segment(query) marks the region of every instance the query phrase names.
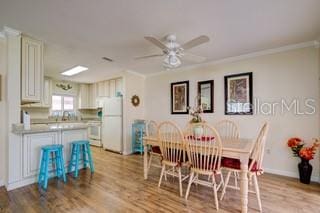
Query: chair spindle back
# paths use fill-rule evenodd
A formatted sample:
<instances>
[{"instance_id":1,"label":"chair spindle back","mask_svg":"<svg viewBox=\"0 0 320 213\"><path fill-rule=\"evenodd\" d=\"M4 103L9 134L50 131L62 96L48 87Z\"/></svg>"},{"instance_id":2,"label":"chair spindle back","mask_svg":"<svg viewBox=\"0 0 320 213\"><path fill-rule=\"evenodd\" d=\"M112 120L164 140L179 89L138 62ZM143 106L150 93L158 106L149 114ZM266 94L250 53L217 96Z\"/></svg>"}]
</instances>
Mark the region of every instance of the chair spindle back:
<instances>
[{"instance_id":1,"label":"chair spindle back","mask_svg":"<svg viewBox=\"0 0 320 213\"><path fill-rule=\"evenodd\" d=\"M166 121L161 123L158 127L158 139L160 143L160 149L162 154L163 160L172 163L173 165L177 165L183 162L184 158L184 137L182 132L178 126L172 122L168 121Z\"/></svg>"},{"instance_id":2,"label":"chair spindle back","mask_svg":"<svg viewBox=\"0 0 320 213\"><path fill-rule=\"evenodd\" d=\"M146 129L146 135L149 137L157 137L158 126L156 122L154 120L150 120L147 124Z\"/></svg>"},{"instance_id":3,"label":"chair spindle back","mask_svg":"<svg viewBox=\"0 0 320 213\"><path fill-rule=\"evenodd\" d=\"M266 121L262 127L256 140L255 145L250 157L252 160L250 165L249 166L249 172L253 167L256 162L256 166L258 170L262 169L262 164L264 153L264 151L266 139L267 134L269 130L269 125Z\"/></svg>"},{"instance_id":4,"label":"chair spindle back","mask_svg":"<svg viewBox=\"0 0 320 213\"><path fill-rule=\"evenodd\" d=\"M238 127L233 121L229 120L223 120L219 122L215 125L216 130L219 132L221 138L226 139L238 139L240 135L239 133L239 129Z\"/></svg>"},{"instance_id":5,"label":"chair spindle back","mask_svg":"<svg viewBox=\"0 0 320 213\"><path fill-rule=\"evenodd\" d=\"M215 170L218 171L220 170L222 151L222 145L220 136L217 130L205 123L201 124L195 124L199 126L197 127L191 124L187 131L186 140L186 146L188 157L192 167L197 170L204 173L211 173ZM196 128L200 127L202 127L201 133L196 132Z\"/></svg>"}]
</instances>

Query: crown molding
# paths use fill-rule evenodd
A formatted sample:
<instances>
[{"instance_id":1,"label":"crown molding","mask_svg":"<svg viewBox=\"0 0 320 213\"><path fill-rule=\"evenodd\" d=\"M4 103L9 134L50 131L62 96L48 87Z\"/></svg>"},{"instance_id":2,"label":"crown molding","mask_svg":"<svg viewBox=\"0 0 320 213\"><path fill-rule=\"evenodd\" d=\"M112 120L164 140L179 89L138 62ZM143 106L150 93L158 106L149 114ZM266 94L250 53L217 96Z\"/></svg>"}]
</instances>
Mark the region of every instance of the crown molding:
<instances>
[{"instance_id":1,"label":"crown molding","mask_svg":"<svg viewBox=\"0 0 320 213\"><path fill-rule=\"evenodd\" d=\"M3 31L5 35L20 36L21 34L21 32L12 28L5 26L4 25Z\"/></svg>"},{"instance_id":2,"label":"crown molding","mask_svg":"<svg viewBox=\"0 0 320 213\"><path fill-rule=\"evenodd\" d=\"M283 46L278 48L268 49L264 50L241 55L232 57L228 57L223 59L215 60L204 63L192 65L171 70L167 71L160 71L155 73L147 74L146 73L146 77L150 77L160 75L171 73L181 72L182 71L189 70L202 67L208 67L206 66L221 64L234 62L244 60L261 56L269 55L288 51L292 50L305 48L308 47L313 47L318 48L320 44L320 42L316 40L305 42L300 43Z\"/></svg>"},{"instance_id":3,"label":"crown molding","mask_svg":"<svg viewBox=\"0 0 320 213\"><path fill-rule=\"evenodd\" d=\"M145 79L146 77L146 75L140 73L135 71L129 70L125 70L125 72L135 75L141 77Z\"/></svg>"}]
</instances>

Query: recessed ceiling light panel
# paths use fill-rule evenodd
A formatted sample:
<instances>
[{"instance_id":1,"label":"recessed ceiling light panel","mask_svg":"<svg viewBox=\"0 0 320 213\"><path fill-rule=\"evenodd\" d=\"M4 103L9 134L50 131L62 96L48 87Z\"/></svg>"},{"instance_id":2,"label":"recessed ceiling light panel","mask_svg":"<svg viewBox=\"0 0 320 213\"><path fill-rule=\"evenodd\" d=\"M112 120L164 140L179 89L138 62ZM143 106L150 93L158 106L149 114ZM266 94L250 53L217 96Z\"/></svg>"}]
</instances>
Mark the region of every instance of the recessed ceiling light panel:
<instances>
[{"instance_id":1,"label":"recessed ceiling light panel","mask_svg":"<svg viewBox=\"0 0 320 213\"><path fill-rule=\"evenodd\" d=\"M72 76L80 73L84 71L88 70L88 68L83 66L76 66L72 68L61 73L63 75L68 76Z\"/></svg>"}]
</instances>

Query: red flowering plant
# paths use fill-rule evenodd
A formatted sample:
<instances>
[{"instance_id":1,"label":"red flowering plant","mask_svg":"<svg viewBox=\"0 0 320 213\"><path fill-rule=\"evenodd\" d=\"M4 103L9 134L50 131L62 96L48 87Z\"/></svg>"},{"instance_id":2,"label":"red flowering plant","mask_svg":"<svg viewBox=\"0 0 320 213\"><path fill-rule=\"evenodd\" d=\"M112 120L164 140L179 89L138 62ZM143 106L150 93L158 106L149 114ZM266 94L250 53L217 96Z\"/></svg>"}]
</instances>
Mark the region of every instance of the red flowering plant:
<instances>
[{"instance_id":1,"label":"red flowering plant","mask_svg":"<svg viewBox=\"0 0 320 213\"><path fill-rule=\"evenodd\" d=\"M287 143L288 147L291 148L294 157L300 157L301 159L308 160L312 160L314 157L315 153L317 149L320 145L320 143L318 139L313 139L313 141L312 146L306 147L304 146L306 145L302 139L296 137L294 138L290 138Z\"/></svg>"}]
</instances>

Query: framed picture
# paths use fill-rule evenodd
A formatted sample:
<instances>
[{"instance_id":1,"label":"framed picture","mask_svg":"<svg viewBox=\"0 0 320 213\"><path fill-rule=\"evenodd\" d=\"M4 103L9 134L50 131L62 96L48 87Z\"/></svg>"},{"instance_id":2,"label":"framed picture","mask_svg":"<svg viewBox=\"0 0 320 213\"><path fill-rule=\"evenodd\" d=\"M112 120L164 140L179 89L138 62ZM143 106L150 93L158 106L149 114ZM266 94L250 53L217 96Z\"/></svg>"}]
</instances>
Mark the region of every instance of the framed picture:
<instances>
[{"instance_id":1,"label":"framed picture","mask_svg":"<svg viewBox=\"0 0 320 213\"><path fill-rule=\"evenodd\" d=\"M171 114L188 114L189 112L188 105L189 107L189 81L182 81L184 82L179 82L171 83Z\"/></svg>"},{"instance_id":2,"label":"framed picture","mask_svg":"<svg viewBox=\"0 0 320 213\"><path fill-rule=\"evenodd\" d=\"M212 80L207 80L209 81L204 81L198 82L198 94L199 96L198 101L198 105L203 107L202 108L204 113L213 113L214 111L214 81Z\"/></svg>"},{"instance_id":3,"label":"framed picture","mask_svg":"<svg viewBox=\"0 0 320 213\"><path fill-rule=\"evenodd\" d=\"M224 77L225 93L225 114L228 115L249 115L253 114L252 105L252 72L247 72L249 73L244 73L226 76Z\"/></svg>"}]
</instances>

